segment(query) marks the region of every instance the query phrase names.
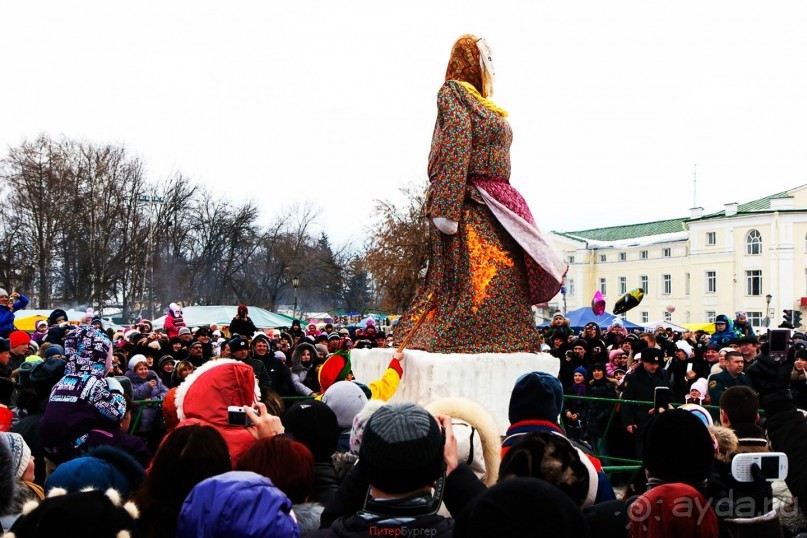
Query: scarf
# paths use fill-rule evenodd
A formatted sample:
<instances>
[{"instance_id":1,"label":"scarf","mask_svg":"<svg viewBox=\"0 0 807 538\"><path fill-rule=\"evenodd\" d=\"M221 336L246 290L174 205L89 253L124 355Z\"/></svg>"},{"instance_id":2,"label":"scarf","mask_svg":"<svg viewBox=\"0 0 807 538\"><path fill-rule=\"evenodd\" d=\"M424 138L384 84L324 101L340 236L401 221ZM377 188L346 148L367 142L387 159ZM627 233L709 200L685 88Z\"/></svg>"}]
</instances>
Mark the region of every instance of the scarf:
<instances>
[{"instance_id":1,"label":"scarf","mask_svg":"<svg viewBox=\"0 0 807 538\"><path fill-rule=\"evenodd\" d=\"M455 81L464 88L482 104L486 108L492 111L502 117L507 117L508 115L507 111L497 106L492 100L482 96L476 88L470 83L459 80Z\"/></svg>"}]
</instances>

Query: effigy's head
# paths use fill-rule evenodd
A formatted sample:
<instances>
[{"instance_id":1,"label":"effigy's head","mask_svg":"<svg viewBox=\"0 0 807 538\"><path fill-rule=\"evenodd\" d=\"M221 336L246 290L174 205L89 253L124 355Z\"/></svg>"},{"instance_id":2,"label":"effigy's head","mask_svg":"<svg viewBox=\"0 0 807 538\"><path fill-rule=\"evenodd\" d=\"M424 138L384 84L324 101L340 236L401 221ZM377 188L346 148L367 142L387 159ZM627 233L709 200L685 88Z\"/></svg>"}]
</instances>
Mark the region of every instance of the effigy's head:
<instances>
[{"instance_id":1,"label":"effigy's head","mask_svg":"<svg viewBox=\"0 0 807 538\"><path fill-rule=\"evenodd\" d=\"M484 97L490 97L493 92L493 75L492 60L490 48L483 39L470 34L464 34L453 45L445 77L446 81L453 80L462 81L472 84L480 93Z\"/></svg>"}]
</instances>

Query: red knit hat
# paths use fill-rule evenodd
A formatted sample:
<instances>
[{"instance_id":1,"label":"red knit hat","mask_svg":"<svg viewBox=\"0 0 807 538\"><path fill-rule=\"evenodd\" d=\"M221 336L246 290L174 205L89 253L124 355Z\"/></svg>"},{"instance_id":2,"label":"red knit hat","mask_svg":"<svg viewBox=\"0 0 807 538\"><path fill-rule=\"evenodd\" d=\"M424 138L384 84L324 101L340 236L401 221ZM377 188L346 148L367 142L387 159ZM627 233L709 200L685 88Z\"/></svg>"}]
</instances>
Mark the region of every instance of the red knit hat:
<instances>
[{"instance_id":1,"label":"red knit hat","mask_svg":"<svg viewBox=\"0 0 807 538\"><path fill-rule=\"evenodd\" d=\"M30 343L31 339L27 332L18 330L13 332L9 336L10 346L12 349L16 347L21 345Z\"/></svg>"}]
</instances>

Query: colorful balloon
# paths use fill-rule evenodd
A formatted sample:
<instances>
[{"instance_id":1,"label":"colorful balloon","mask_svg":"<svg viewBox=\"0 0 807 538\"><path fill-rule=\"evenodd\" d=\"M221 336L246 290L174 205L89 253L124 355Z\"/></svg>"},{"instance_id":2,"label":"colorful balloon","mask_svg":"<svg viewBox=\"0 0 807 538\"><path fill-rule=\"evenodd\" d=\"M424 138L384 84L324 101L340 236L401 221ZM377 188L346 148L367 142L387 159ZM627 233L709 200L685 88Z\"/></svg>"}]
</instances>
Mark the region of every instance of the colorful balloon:
<instances>
[{"instance_id":1,"label":"colorful balloon","mask_svg":"<svg viewBox=\"0 0 807 538\"><path fill-rule=\"evenodd\" d=\"M666 307L666 311L670 313L674 313L676 309L677 308L673 305L669 305Z\"/></svg>"},{"instance_id":2,"label":"colorful balloon","mask_svg":"<svg viewBox=\"0 0 807 538\"><path fill-rule=\"evenodd\" d=\"M623 295L616 301L613 312L616 315L623 313L639 305L643 298L644 294L644 290L641 288L636 288L631 290Z\"/></svg>"},{"instance_id":3,"label":"colorful balloon","mask_svg":"<svg viewBox=\"0 0 807 538\"><path fill-rule=\"evenodd\" d=\"M605 310L605 300L601 292L598 290L594 295L591 303L591 307L594 315L599 316L603 314Z\"/></svg>"}]
</instances>

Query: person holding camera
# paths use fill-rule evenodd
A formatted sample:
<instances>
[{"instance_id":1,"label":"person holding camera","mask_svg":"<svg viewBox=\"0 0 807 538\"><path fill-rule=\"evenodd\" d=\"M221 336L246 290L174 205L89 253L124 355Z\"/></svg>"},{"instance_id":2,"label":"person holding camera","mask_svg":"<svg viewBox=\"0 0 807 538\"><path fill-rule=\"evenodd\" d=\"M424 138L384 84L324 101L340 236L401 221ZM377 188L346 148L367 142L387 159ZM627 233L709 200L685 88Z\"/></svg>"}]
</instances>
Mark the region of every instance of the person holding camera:
<instances>
[{"instance_id":1,"label":"person holding camera","mask_svg":"<svg viewBox=\"0 0 807 538\"><path fill-rule=\"evenodd\" d=\"M640 354L641 362L631 373L627 374L623 382L623 400L654 401L655 387L669 387L669 379L668 374L661 366L664 355L662 351L656 348L650 347L642 350ZM652 406L644 405L630 405L626 404L621 406L622 418L628 432L634 436L637 457L642 458L644 428L649 423L653 416Z\"/></svg>"},{"instance_id":2,"label":"person holding camera","mask_svg":"<svg viewBox=\"0 0 807 538\"><path fill-rule=\"evenodd\" d=\"M29 302L28 298L16 292L12 292L10 296L4 289L0 288L0 338L7 338L15 330L14 323L14 313L19 310L25 308Z\"/></svg>"}]
</instances>

